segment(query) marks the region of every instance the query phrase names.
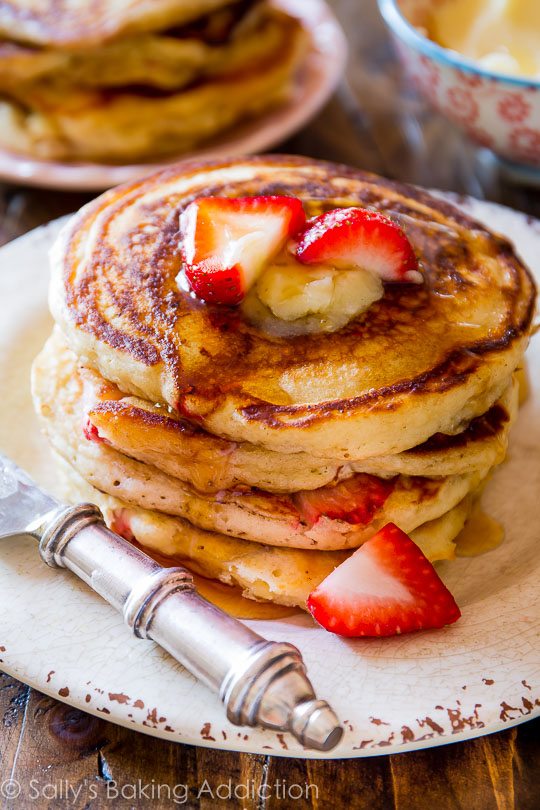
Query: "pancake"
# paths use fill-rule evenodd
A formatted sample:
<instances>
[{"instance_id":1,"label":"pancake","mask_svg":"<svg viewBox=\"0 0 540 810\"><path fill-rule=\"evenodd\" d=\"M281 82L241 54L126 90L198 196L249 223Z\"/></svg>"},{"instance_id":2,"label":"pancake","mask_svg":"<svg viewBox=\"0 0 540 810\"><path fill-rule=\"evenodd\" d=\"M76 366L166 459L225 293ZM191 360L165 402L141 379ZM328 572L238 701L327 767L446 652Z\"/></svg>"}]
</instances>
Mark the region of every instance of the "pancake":
<instances>
[{"instance_id":1,"label":"pancake","mask_svg":"<svg viewBox=\"0 0 540 810\"><path fill-rule=\"evenodd\" d=\"M347 479L354 473L367 473L387 478L394 475L437 476L459 475L495 466L503 461L507 450L509 430L517 415L518 385L514 380L487 413L472 420L462 432L453 435L437 434L421 445L398 454L378 457L345 464L339 461L326 463L305 453L281 454L247 443L238 444L214 437L192 424L140 399L122 396L121 392L94 372L83 368L87 389L93 391L93 401L88 408L88 419L103 439L124 454L153 465L172 476L191 483L198 491L211 492L247 485L278 492L315 489L334 481Z\"/></svg>"},{"instance_id":2,"label":"pancake","mask_svg":"<svg viewBox=\"0 0 540 810\"><path fill-rule=\"evenodd\" d=\"M156 467L171 476L191 484L199 492L215 493L221 490L250 487L281 493L315 489L350 477L355 472L364 472L387 478L395 475L434 476L462 475L496 466L505 458L509 430L517 415L518 385L514 379L497 402L486 414L475 419L460 433L452 435L438 434L418 447L399 454L346 463L338 462L324 463L304 453L280 454L246 443L239 444L218 438L163 408L133 397L127 397L115 386L93 371L81 365L66 345L62 334L55 328L36 364L48 387L60 385L59 381L80 377L84 388L84 407L90 428L109 445L123 454ZM56 396L56 389L46 395L50 400Z\"/></svg>"},{"instance_id":3,"label":"pancake","mask_svg":"<svg viewBox=\"0 0 540 810\"><path fill-rule=\"evenodd\" d=\"M231 7L232 18L219 32L209 25L209 31L190 26L127 36L80 50L38 47L14 41L0 41L0 86L4 94L25 102L34 83L46 83L47 94L65 95L77 88L120 88L131 85L151 88L178 90L201 78L223 74L230 75L251 69L258 60L264 62L279 50L284 34L284 14L259 2L241 2ZM222 9L209 17L209 23L214 19L218 22L223 13Z\"/></svg>"},{"instance_id":4,"label":"pancake","mask_svg":"<svg viewBox=\"0 0 540 810\"><path fill-rule=\"evenodd\" d=\"M485 413L472 419L462 431L454 434L437 433L421 444L400 454L372 458L351 466L355 469L360 466L364 472L376 475L387 475L403 473L410 475L430 476L463 474L475 470L490 468L502 463L506 455L510 429L517 417L519 396L519 385L515 373L510 383L501 396Z\"/></svg>"},{"instance_id":5,"label":"pancake","mask_svg":"<svg viewBox=\"0 0 540 810\"><path fill-rule=\"evenodd\" d=\"M241 588L245 597L305 609L307 596L332 570L346 558L347 552L304 551L293 549L274 548L202 530L179 518L130 506L118 499L102 493L92 487L68 465L59 460L59 465L63 472L63 494L66 499L74 503L86 500L97 504L103 512L108 525L128 538L135 539L151 555L153 551L171 558L171 565L182 561L197 573ZM445 515L411 534L412 538L432 562L439 559L452 559L455 552L454 539L461 531L471 509L471 498L467 498Z\"/></svg>"},{"instance_id":6,"label":"pancake","mask_svg":"<svg viewBox=\"0 0 540 810\"><path fill-rule=\"evenodd\" d=\"M436 433L456 434L474 418L483 414L502 396L528 342L535 295L534 282L508 241L424 191L341 166L299 158L273 155L229 161L183 164L105 194L80 211L65 228L52 253L51 309L73 351L88 365L126 393L168 407L217 436L287 454L301 452L327 460L354 461L400 453L424 443ZM394 217L404 229L420 260L426 280L423 285L387 285L384 297L338 332L283 338L266 334L245 319L238 309L207 305L181 291L174 280L180 268L178 215L194 197L208 195L291 194L301 197L310 215L338 206L365 205Z\"/></svg>"},{"instance_id":7,"label":"pancake","mask_svg":"<svg viewBox=\"0 0 540 810\"><path fill-rule=\"evenodd\" d=\"M399 476L385 483L383 500L372 507L368 504L360 522L312 516L310 506L301 493L278 495L255 489L223 490L214 495L200 494L192 486L153 467L130 458L109 447L102 441L91 441L86 433L86 394L83 377L70 364L53 366L46 356L37 358L33 368L32 387L37 412L41 415L50 444L86 480L99 490L116 496L132 505L182 517L202 528L268 545L329 550L357 547L388 522L394 522L407 532L446 513L480 484L489 471L484 469L467 475L433 478ZM316 498L323 503L332 498L333 486L315 490ZM369 477L361 476L359 485L369 489L372 483Z\"/></svg>"},{"instance_id":8,"label":"pancake","mask_svg":"<svg viewBox=\"0 0 540 810\"><path fill-rule=\"evenodd\" d=\"M43 45L69 48L86 47L91 43L103 42L128 33L153 30L187 23L220 8L237 4L243 0L142 0L109 0L102 2L95 0L3 0L0 4L0 34L9 39Z\"/></svg>"},{"instance_id":9,"label":"pancake","mask_svg":"<svg viewBox=\"0 0 540 810\"><path fill-rule=\"evenodd\" d=\"M307 37L299 22L285 15L274 15L273 33L267 38L262 31L245 52L240 45L229 64L226 54L222 54L221 69L197 76L197 65L183 74L179 71L179 87L156 87L143 82L101 86L74 85L69 78L69 66L56 77L44 76L33 81L3 85L0 96L0 145L15 152L50 160L91 160L111 163L154 159L187 151L240 121L281 103L289 97L296 71L305 53ZM174 73L174 56L169 69L158 61L157 73L161 69L170 78ZM133 72L145 70L145 63L137 58Z\"/></svg>"}]
</instances>

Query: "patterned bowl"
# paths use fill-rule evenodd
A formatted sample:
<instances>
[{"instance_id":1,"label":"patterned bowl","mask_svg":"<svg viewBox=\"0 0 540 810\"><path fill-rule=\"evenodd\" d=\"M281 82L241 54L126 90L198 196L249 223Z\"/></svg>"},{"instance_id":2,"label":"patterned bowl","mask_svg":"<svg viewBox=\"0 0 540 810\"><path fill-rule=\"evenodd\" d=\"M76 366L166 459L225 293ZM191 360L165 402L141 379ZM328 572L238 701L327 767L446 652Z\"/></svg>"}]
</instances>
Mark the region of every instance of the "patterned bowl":
<instances>
[{"instance_id":1,"label":"patterned bowl","mask_svg":"<svg viewBox=\"0 0 540 810\"><path fill-rule=\"evenodd\" d=\"M540 81L492 72L452 50L441 47L421 34L422 20L431 0L378 0L381 13L390 31L400 59L407 73L427 99L444 115L464 130L475 142L492 150L501 160L507 172L524 181L540 184Z\"/></svg>"}]
</instances>

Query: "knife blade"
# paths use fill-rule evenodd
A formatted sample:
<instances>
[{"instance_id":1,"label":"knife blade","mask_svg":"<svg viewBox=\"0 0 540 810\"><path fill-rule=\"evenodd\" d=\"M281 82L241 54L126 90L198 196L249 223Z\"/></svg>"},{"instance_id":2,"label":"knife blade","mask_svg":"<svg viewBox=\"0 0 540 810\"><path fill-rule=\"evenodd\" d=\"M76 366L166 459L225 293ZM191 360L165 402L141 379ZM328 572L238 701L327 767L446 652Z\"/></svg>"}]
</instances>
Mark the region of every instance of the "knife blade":
<instances>
[{"instance_id":1,"label":"knife blade","mask_svg":"<svg viewBox=\"0 0 540 810\"><path fill-rule=\"evenodd\" d=\"M165 568L106 527L101 511L93 504L64 505L42 490L8 458L0 454L0 539L28 533L39 541L39 552L43 561L53 567L68 568L119 611L136 637L155 641L210 688L218 692L226 707L228 719L236 725L260 726L289 732L306 747L326 751L333 749L341 739L343 730L327 701L317 699L299 650L289 643L269 641L200 596L196 591L191 573L180 566Z\"/></svg>"},{"instance_id":2,"label":"knife blade","mask_svg":"<svg viewBox=\"0 0 540 810\"><path fill-rule=\"evenodd\" d=\"M8 458L0 454L0 539L21 534L33 534L60 505L53 497L43 491L31 480L29 476Z\"/></svg>"}]
</instances>

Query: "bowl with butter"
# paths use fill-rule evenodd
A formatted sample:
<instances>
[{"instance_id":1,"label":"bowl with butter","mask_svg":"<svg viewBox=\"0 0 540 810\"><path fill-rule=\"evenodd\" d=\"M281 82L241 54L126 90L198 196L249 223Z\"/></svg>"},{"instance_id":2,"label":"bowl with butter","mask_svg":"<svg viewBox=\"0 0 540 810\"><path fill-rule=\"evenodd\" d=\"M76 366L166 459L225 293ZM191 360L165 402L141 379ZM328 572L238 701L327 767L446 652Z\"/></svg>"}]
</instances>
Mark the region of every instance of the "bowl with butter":
<instances>
[{"instance_id":1,"label":"bowl with butter","mask_svg":"<svg viewBox=\"0 0 540 810\"><path fill-rule=\"evenodd\" d=\"M400 58L407 72L423 94L439 111L463 129L475 142L492 150L502 161L506 169L522 180L540 183L540 3L536 0L379 0L381 13L390 30Z\"/></svg>"}]
</instances>

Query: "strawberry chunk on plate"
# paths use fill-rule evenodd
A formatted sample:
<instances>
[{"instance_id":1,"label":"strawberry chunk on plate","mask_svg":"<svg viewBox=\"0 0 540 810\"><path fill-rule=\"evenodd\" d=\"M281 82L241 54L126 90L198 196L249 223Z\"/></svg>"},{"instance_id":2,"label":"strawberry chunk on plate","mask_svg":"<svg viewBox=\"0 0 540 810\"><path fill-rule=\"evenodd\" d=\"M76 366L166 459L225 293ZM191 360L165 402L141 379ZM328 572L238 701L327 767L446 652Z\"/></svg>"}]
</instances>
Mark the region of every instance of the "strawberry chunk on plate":
<instances>
[{"instance_id":1,"label":"strawberry chunk on plate","mask_svg":"<svg viewBox=\"0 0 540 810\"><path fill-rule=\"evenodd\" d=\"M297 198L285 196L257 196L239 198L205 197L195 200L181 213L180 220L181 245L185 274L191 288L200 298L211 303L235 305L240 302L266 265L272 261L290 238L294 236L304 227L306 219L301 201Z\"/></svg>"},{"instance_id":2,"label":"strawberry chunk on plate","mask_svg":"<svg viewBox=\"0 0 540 810\"><path fill-rule=\"evenodd\" d=\"M368 525L376 512L382 507L394 488L394 481L380 478L364 473L358 473L353 476L333 486L327 486L309 491L301 491L294 494L293 500L301 516L309 526L313 526L321 516L344 521L353 524Z\"/></svg>"},{"instance_id":3,"label":"strawberry chunk on plate","mask_svg":"<svg viewBox=\"0 0 540 810\"><path fill-rule=\"evenodd\" d=\"M307 606L318 623L331 632L348 637L381 637L434 628L439 628L457 621L461 613L452 595L440 579L433 566L410 538L394 524L389 523L335 569L308 597Z\"/></svg>"},{"instance_id":4,"label":"strawberry chunk on plate","mask_svg":"<svg viewBox=\"0 0 540 810\"><path fill-rule=\"evenodd\" d=\"M309 221L305 230L300 234L295 247L296 258L303 264L329 264L339 268L348 268L357 267L371 272L387 282L421 283L423 278L418 269L418 262L413 249L403 230L388 217L377 212L362 208L353 207L332 210Z\"/></svg>"}]
</instances>

